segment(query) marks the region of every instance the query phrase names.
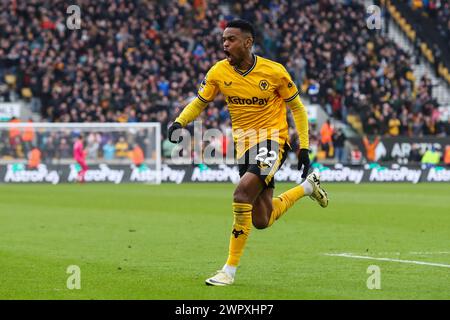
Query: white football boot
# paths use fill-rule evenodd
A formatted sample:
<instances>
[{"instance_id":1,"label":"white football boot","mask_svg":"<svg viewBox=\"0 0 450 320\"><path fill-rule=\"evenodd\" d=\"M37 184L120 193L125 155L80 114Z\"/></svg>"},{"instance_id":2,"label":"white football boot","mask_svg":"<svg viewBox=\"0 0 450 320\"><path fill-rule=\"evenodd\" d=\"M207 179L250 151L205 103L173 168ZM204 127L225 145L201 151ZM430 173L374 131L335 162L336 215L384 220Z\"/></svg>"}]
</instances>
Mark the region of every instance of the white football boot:
<instances>
[{"instance_id":1,"label":"white football boot","mask_svg":"<svg viewBox=\"0 0 450 320\"><path fill-rule=\"evenodd\" d=\"M234 277L230 275L230 274L223 270L218 270L216 274L212 277L205 280L206 285L219 286L225 286L233 284L234 280Z\"/></svg>"},{"instance_id":2,"label":"white football boot","mask_svg":"<svg viewBox=\"0 0 450 320\"><path fill-rule=\"evenodd\" d=\"M313 172L307 176L307 180L313 187L313 191L311 195L310 194L310 198L318 202L320 206L324 208L328 206L328 201L329 201L327 193L320 185L320 177L318 173L317 172Z\"/></svg>"}]
</instances>

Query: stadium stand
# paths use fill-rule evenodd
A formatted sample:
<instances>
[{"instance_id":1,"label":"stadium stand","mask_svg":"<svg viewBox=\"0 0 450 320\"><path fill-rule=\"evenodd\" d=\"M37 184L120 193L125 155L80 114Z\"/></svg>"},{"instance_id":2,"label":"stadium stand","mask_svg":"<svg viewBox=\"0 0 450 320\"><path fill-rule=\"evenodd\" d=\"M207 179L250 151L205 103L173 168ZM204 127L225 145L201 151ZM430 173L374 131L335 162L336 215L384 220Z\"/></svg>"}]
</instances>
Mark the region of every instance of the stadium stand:
<instances>
[{"instance_id":1,"label":"stadium stand","mask_svg":"<svg viewBox=\"0 0 450 320\"><path fill-rule=\"evenodd\" d=\"M284 64L301 90L305 102L319 104L330 117L349 124L361 135L403 135L412 136L433 135L446 136L449 132L448 122L441 121L437 102L434 98L429 78L424 76L417 87L412 70L413 58L380 31L367 29L365 6L355 1L319 0L281 1L251 0L243 4L232 1L143 1L105 0L99 1L79 0L78 5L83 8L81 30L69 30L66 26L66 2L61 0L51 1L35 0L0 2L0 99L5 102L23 99L30 102L34 111L39 111L44 121L59 122L135 122L156 121L161 123L164 135L169 122L196 93L197 87L212 64L222 58L221 35L227 21L237 16L253 21L258 31L255 52ZM230 121L223 97L218 97L202 115L205 128L220 127L225 133L230 127ZM319 128L311 126L312 141L319 141ZM444 22L448 10L434 12ZM411 27L405 27L413 37L416 31Z\"/></svg>"},{"instance_id":2,"label":"stadium stand","mask_svg":"<svg viewBox=\"0 0 450 320\"><path fill-rule=\"evenodd\" d=\"M450 76L449 72L450 66L450 5L448 1L434 0L426 0L404 1L388 0L387 3L389 10L409 39L420 49L418 53L424 56L425 58L433 67L435 74L447 82L450 87Z\"/></svg>"}]
</instances>

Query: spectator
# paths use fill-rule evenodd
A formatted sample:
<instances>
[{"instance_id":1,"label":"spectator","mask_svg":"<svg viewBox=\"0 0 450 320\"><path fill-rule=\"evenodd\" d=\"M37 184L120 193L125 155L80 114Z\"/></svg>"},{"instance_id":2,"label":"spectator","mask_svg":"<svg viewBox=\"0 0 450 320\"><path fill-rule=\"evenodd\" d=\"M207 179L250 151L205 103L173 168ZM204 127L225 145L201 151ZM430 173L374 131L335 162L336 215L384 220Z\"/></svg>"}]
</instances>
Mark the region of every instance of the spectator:
<instances>
[{"instance_id":1,"label":"spectator","mask_svg":"<svg viewBox=\"0 0 450 320\"><path fill-rule=\"evenodd\" d=\"M424 165L426 168L430 168L434 167L439 164L440 160L440 153L433 147L432 147L428 149L424 154L421 161L423 166Z\"/></svg>"},{"instance_id":2,"label":"spectator","mask_svg":"<svg viewBox=\"0 0 450 320\"><path fill-rule=\"evenodd\" d=\"M368 162L373 162L377 161L376 156L376 149L380 141L380 140L379 136L376 136L374 140L371 143L369 140L366 135L363 138L363 143L366 150L366 158Z\"/></svg>"},{"instance_id":3,"label":"spectator","mask_svg":"<svg viewBox=\"0 0 450 320\"><path fill-rule=\"evenodd\" d=\"M351 164L361 164L362 162L362 153L356 145L355 144L352 148L351 153Z\"/></svg>"},{"instance_id":4,"label":"spectator","mask_svg":"<svg viewBox=\"0 0 450 320\"><path fill-rule=\"evenodd\" d=\"M102 149L103 151L103 159L106 160L113 160L115 156L115 152L116 152L114 144L112 143L112 139L109 139L106 144L104 144Z\"/></svg>"},{"instance_id":5,"label":"spectator","mask_svg":"<svg viewBox=\"0 0 450 320\"><path fill-rule=\"evenodd\" d=\"M15 151L20 143L20 128L19 128L14 124L20 123L20 119L15 118L17 117L12 117L12 119L8 122L12 125L10 125L9 134L9 140L11 149Z\"/></svg>"},{"instance_id":6,"label":"spectator","mask_svg":"<svg viewBox=\"0 0 450 320\"><path fill-rule=\"evenodd\" d=\"M60 141L60 143L57 150L57 158L59 159L70 158L71 156L72 151L71 147L68 143L66 138L62 138Z\"/></svg>"},{"instance_id":7,"label":"spectator","mask_svg":"<svg viewBox=\"0 0 450 320\"><path fill-rule=\"evenodd\" d=\"M447 145L445 149L444 160L444 162L446 166L450 166L450 145Z\"/></svg>"},{"instance_id":8,"label":"spectator","mask_svg":"<svg viewBox=\"0 0 450 320\"><path fill-rule=\"evenodd\" d=\"M320 131L321 139L321 147L322 149L325 153L326 157L329 157L332 146L332 139L333 133L334 131L332 126L331 125L330 120L327 120L322 126Z\"/></svg>"},{"instance_id":9,"label":"spectator","mask_svg":"<svg viewBox=\"0 0 450 320\"><path fill-rule=\"evenodd\" d=\"M128 151L129 147L128 144L123 136L120 136L120 137L116 144L115 143L116 157L119 158L126 158L128 155Z\"/></svg>"},{"instance_id":10,"label":"spectator","mask_svg":"<svg viewBox=\"0 0 450 320\"><path fill-rule=\"evenodd\" d=\"M333 136L333 144L335 152L336 160L340 163L346 163L347 161L345 155L345 151L344 149L345 145L346 137L342 129L340 127L335 134Z\"/></svg>"},{"instance_id":11,"label":"spectator","mask_svg":"<svg viewBox=\"0 0 450 320\"><path fill-rule=\"evenodd\" d=\"M408 159L409 163L417 163L421 162L422 156L420 152L419 144L413 143L412 146Z\"/></svg>"},{"instance_id":12,"label":"spectator","mask_svg":"<svg viewBox=\"0 0 450 320\"><path fill-rule=\"evenodd\" d=\"M34 129L32 125L32 121L30 118L28 121L28 125L23 130L22 136L22 140L24 148L25 153L27 153L31 150L32 144L34 140L35 136L35 132Z\"/></svg>"},{"instance_id":13,"label":"spectator","mask_svg":"<svg viewBox=\"0 0 450 320\"><path fill-rule=\"evenodd\" d=\"M162 157L167 159L171 158L171 155L173 150L176 146L176 145L172 143L167 139L165 139L162 144Z\"/></svg>"},{"instance_id":14,"label":"spectator","mask_svg":"<svg viewBox=\"0 0 450 320\"><path fill-rule=\"evenodd\" d=\"M144 154L142 149L138 144L134 144L133 148L129 153L128 155L129 157L132 161L134 165L138 167L142 165L144 163L145 157L144 159Z\"/></svg>"},{"instance_id":15,"label":"spectator","mask_svg":"<svg viewBox=\"0 0 450 320\"><path fill-rule=\"evenodd\" d=\"M390 118L388 123L389 129L389 135L393 137L399 136L401 123L400 121L397 117L395 113L394 114L393 112L391 120Z\"/></svg>"},{"instance_id":16,"label":"spectator","mask_svg":"<svg viewBox=\"0 0 450 320\"><path fill-rule=\"evenodd\" d=\"M40 150L35 146L33 146L31 150L28 154L28 168L31 169L37 169L38 167L41 163L41 158L42 154Z\"/></svg>"},{"instance_id":17,"label":"spectator","mask_svg":"<svg viewBox=\"0 0 450 320\"><path fill-rule=\"evenodd\" d=\"M90 132L87 138L87 144L86 148L87 152L87 158L90 159L97 159L101 141L101 135L98 133Z\"/></svg>"}]
</instances>

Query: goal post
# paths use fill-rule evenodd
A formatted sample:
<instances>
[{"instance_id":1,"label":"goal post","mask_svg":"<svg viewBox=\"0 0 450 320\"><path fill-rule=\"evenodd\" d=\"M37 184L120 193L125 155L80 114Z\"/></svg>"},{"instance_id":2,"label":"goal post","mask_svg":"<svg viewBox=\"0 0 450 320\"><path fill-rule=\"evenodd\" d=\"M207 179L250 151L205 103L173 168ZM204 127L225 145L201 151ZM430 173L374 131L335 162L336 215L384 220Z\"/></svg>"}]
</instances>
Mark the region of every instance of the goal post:
<instances>
[{"instance_id":1,"label":"goal post","mask_svg":"<svg viewBox=\"0 0 450 320\"><path fill-rule=\"evenodd\" d=\"M33 122L9 122L0 124L0 183L24 182L59 183L77 181L78 172L81 169L73 157L73 148L76 138L83 135L83 144L86 154L86 162L89 168L85 175L85 182L111 182L115 183L136 182L157 184L161 183L161 124L156 122L144 123L55 123Z\"/></svg>"}]
</instances>

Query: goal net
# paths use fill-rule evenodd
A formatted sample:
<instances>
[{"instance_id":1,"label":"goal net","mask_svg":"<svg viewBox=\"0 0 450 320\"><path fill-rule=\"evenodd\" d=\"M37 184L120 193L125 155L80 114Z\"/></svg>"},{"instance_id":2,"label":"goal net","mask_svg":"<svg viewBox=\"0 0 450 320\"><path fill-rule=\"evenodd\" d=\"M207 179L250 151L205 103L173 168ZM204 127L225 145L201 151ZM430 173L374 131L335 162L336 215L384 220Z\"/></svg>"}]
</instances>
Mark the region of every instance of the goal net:
<instances>
[{"instance_id":1,"label":"goal net","mask_svg":"<svg viewBox=\"0 0 450 320\"><path fill-rule=\"evenodd\" d=\"M74 158L73 153L74 144L78 137L82 136L88 169L84 175L85 182L99 182L114 183L137 182L157 184L161 183L161 132L160 123L57 123L9 122L0 124L0 183L51 183L76 182L80 171L81 167Z\"/></svg>"}]
</instances>

